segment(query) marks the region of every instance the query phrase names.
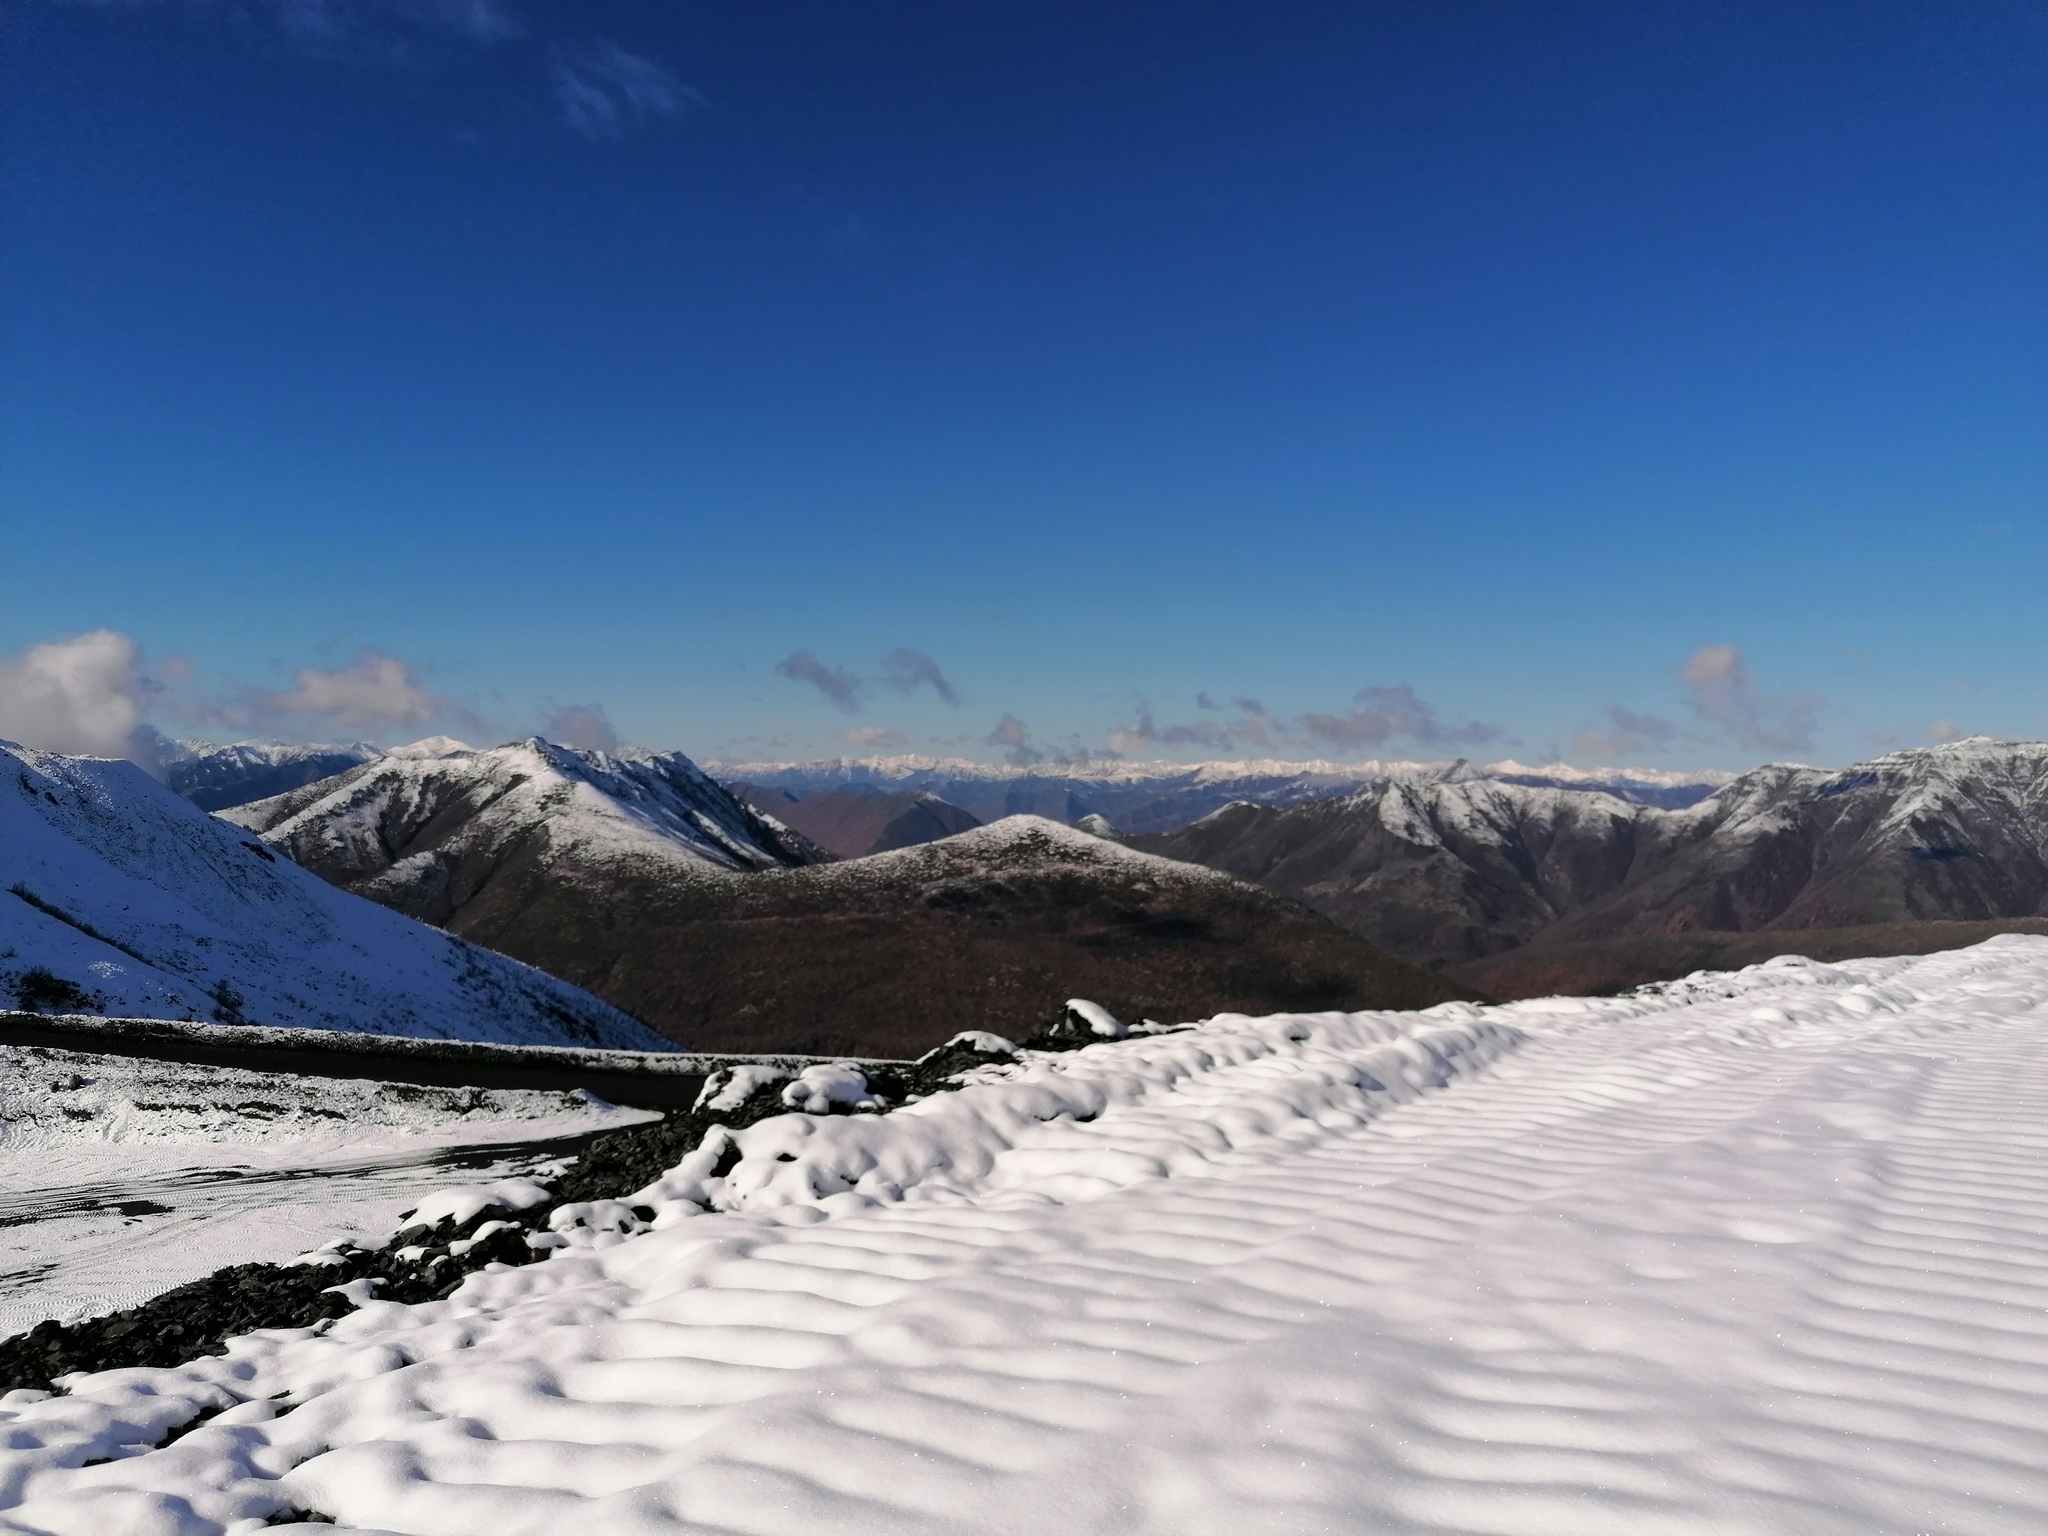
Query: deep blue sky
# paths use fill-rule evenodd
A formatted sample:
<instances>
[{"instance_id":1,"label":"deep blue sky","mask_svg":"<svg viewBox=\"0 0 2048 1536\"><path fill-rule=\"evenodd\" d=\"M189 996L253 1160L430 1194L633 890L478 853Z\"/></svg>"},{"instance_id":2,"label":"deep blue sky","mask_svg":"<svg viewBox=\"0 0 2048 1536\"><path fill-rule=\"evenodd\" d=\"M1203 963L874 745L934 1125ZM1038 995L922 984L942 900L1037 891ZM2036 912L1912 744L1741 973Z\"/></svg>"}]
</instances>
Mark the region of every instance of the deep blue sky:
<instances>
[{"instance_id":1,"label":"deep blue sky","mask_svg":"<svg viewBox=\"0 0 2048 1536\"><path fill-rule=\"evenodd\" d=\"M138 641L163 729L335 736L513 735L566 705L601 704L626 739L721 757L851 751L841 733L976 756L1116 744L1132 755L1619 757L1654 765L1847 760L1957 730L2048 735L2043 505L2048 486L2048 12L2027 0L1963 3L1145 4L535 3L531 0L15 0L0 41L0 654L0 685L24 687L24 647L106 628ZM934 661L960 702L918 677L903 649Z\"/></svg>"}]
</instances>

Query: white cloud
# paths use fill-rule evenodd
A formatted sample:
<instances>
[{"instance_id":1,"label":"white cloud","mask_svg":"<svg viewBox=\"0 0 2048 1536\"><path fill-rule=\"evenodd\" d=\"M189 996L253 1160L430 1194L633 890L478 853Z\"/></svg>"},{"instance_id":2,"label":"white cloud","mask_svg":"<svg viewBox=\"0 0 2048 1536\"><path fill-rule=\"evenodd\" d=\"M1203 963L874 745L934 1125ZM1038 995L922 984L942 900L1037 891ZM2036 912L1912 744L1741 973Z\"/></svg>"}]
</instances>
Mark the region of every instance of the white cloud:
<instances>
[{"instance_id":1,"label":"white cloud","mask_svg":"<svg viewBox=\"0 0 2048 1536\"><path fill-rule=\"evenodd\" d=\"M1936 744L1943 744L1962 739L1967 733L1953 722L1945 718L1936 720L1927 728L1930 741Z\"/></svg>"},{"instance_id":2,"label":"white cloud","mask_svg":"<svg viewBox=\"0 0 2048 1536\"><path fill-rule=\"evenodd\" d=\"M34 645L16 657L0 659L0 737L51 752L132 759L152 768L158 764L161 738L143 719L149 698L159 687L144 673L142 648L131 636L104 629Z\"/></svg>"},{"instance_id":3,"label":"white cloud","mask_svg":"<svg viewBox=\"0 0 2048 1536\"><path fill-rule=\"evenodd\" d=\"M331 726L371 729L416 728L437 720L453 720L474 726L476 716L453 700L427 691L420 684L409 663L382 651L365 650L348 666L330 670L303 668L297 672L297 687L290 692L252 694L251 701L260 713L300 716Z\"/></svg>"}]
</instances>

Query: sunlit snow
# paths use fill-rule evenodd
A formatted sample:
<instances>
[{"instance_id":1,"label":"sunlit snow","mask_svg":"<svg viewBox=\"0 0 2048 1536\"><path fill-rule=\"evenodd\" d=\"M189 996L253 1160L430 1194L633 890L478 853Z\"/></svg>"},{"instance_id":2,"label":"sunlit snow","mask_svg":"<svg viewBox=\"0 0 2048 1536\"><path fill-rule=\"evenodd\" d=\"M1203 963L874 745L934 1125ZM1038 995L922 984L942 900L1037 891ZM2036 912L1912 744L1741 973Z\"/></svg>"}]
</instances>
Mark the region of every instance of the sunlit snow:
<instances>
[{"instance_id":1,"label":"sunlit snow","mask_svg":"<svg viewBox=\"0 0 2048 1536\"><path fill-rule=\"evenodd\" d=\"M0 1411L0 1530L47 1533L251 1531L298 1513L398 1533L1176 1533L1352 1532L2035 1533L2048 1528L2048 1281L2038 1261L2048 1198L2048 940L2010 937L1937 957L1772 965L1605 1000L1560 999L1400 1014L1233 1017L978 1071L969 1087L881 1115L782 1115L738 1133L739 1160L679 1169L644 1197L661 1208L652 1232L592 1219L541 1264L475 1275L448 1300L410 1308L373 1301L320 1335L290 1329L238 1341L225 1359L71 1379L68 1397L11 1396ZM200 1408L228 1410L177 1436Z\"/></svg>"}]
</instances>

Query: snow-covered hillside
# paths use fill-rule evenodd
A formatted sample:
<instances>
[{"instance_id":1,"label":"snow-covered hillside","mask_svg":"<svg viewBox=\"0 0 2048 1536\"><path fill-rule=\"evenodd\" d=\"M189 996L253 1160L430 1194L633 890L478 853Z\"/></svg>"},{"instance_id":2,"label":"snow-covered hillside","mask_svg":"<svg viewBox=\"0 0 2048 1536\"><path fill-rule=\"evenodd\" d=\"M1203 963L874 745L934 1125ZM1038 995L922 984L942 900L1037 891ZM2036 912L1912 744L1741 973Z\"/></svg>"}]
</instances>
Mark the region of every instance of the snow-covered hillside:
<instances>
[{"instance_id":1,"label":"snow-covered hillside","mask_svg":"<svg viewBox=\"0 0 2048 1536\"><path fill-rule=\"evenodd\" d=\"M247 834L188 803L129 763L46 754L0 742L0 980L8 1000L67 1012L257 1023L436 1038L663 1049L666 1043L625 1014L568 984L333 888Z\"/></svg>"},{"instance_id":2,"label":"snow-covered hillside","mask_svg":"<svg viewBox=\"0 0 2048 1536\"><path fill-rule=\"evenodd\" d=\"M626 749L616 754L563 747L537 738L482 751L438 738L392 751L360 767L288 794L223 811L222 818L261 835L331 881L436 923L446 923L504 872L577 871L694 878L802 864L819 855L804 840L742 804L683 755Z\"/></svg>"},{"instance_id":3,"label":"snow-covered hillside","mask_svg":"<svg viewBox=\"0 0 2048 1536\"><path fill-rule=\"evenodd\" d=\"M1950 955L1823 966L1785 961L1618 998L1443 1006L1421 1014L1243 1017L975 1070L970 1086L881 1116L780 1115L718 1140L631 1202L657 1211L652 1230L622 1201L561 1208L544 1262L472 1275L446 1299L410 1307L371 1300L326 1331L276 1329L187 1366L70 1377L66 1395L0 1399L0 1530L62 1536L145 1530L221 1536L317 1516L317 1529L504 1536L872 1533L1199 1536L1203 1533L1591 1533L2037 1536L2048 1524L2048 1280L2038 1260L2048 1209L2048 939L2006 938Z\"/></svg>"}]
</instances>

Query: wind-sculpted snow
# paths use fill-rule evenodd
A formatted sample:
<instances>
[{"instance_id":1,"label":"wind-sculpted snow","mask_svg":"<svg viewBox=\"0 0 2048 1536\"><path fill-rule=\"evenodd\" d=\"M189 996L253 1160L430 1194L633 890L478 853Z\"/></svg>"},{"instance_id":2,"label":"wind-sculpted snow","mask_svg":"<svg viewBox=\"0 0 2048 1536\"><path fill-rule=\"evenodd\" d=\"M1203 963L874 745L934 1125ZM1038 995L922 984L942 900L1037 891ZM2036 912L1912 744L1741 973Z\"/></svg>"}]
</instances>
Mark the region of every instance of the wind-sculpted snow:
<instances>
[{"instance_id":1,"label":"wind-sculpted snow","mask_svg":"<svg viewBox=\"0 0 2048 1536\"><path fill-rule=\"evenodd\" d=\"M128 763L43 754L0 742L0 1003L132 1017L255 1023L379 1034L521 1043L663 1049L666 1043L619 1010L564 982L335 889L239 829L200 811Z\"/></svg>"},{"instance_id":2,"label":"wind-sculpted snow","mask_svg":"<svg viewBox=\"0 0 2048 1536\"><path fill-rule=\"evenodd\" d=\"M1384 1015L1231 1018L978 1073L971 1087L880 1116L780 1116L740 1131L719 1175L684 1167L662 1182L654 1231L626 1201L591 1202L546 1262L472 1277L447 1300L408 1308L372 1301L322 1333L286 1330L236 1341L225 1359L71 1379L67 1395L0 1406L0 1528L24 1533L225 1532L316 1513L346 1529L438 1536L675 1532L874 1533L1606 1532L1845 1536L1944 1530L2022 1536L2048 1529L2048 1280L2039 1263L2048 1199L2048 940L2009 938L1935 957L1822 966L1783 962L1621 997Z\"/></svg>"}]
</instances>

